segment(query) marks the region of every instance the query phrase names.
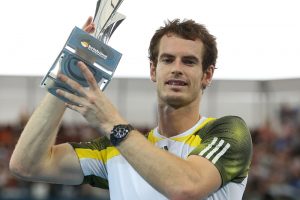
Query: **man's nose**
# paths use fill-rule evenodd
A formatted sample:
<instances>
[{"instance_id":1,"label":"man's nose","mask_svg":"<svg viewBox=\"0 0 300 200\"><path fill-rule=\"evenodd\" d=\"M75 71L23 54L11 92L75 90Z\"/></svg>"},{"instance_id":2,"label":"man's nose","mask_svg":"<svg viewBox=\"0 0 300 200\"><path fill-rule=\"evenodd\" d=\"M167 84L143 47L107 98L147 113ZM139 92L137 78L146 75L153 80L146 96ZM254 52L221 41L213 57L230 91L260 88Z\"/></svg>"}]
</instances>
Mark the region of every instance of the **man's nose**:
<instances>
[{"instance_id":1,"label":"man's nose","mask_svg":"<svg viewBox=\"0 0 300 200\"><path fill-rule=\"evenodd\" d=\"M182 66L183 68L182 63L180 60L175 60L175 61L172 67L172 74L182 74Z\"/></svg>"}]
</instances>

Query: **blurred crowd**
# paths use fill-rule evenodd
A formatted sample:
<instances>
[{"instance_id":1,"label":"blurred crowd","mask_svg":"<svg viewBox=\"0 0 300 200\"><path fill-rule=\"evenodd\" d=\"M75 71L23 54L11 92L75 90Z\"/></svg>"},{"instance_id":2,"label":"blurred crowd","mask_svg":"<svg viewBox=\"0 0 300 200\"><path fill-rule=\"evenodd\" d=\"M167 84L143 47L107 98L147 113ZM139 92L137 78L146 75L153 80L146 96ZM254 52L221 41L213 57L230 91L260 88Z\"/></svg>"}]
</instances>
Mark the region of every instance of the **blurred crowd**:
<instances>
[{"instance_id":1,"label":"blurred crowd","mask_svg":"<svg viewBox=\"0 0 300 200\"><path fill-rule=\"evenodd\" d=\"M279 127L275 129L272 125L272 121L267 121L259 127L251 130L253 142L254 151L250 174L244 199L255 200L300 200L300 113L298 108L293 108L283 104L278 115Z\"/></svg>"},{"instance_id":2,"label":"blurred crowd","mask_svg":"<svg viewBox=\"0 0 300 200\"><path fill-rule=\"evenodd\" d=\"M26 200L34 199L43 200L48 200L83 199L92 200L96 199L99 200L99 195L96 194L98 190L87 185L79 186L65 186L52 184L36 183L22 181L14 177L8 170L8 166L9 160L15 145L24 126L18 125L12 126L6 125L8 126L0 126L0 200ZM68 141L85 141L89 138L95 138L96 136L94 130L85 125L70 126L62 125L59 133L57 139L57 143L60 143Z\"/></svg>"},{"instance_id":3,"label":"blurred crowd","mask_svg":"<svg viewBox=\"0 0 300 200\"><path fill-rule=\"evenodd\" d=\"M254 148L253 160L244 199L249 200L293 200L300 199L300 117L300 109L282 106L278 116L280 128L274 128L272 121L268 121L264 123L259 127L251 129ZM11 125L0 125L0 200L32 199L45 200L73 199L99 200L99 190L88 185L76 186L66 186L50 184L25 182L15 178L8 170L8 164L13 149L22 130L28 119L28 116L22 115L18 123ZM57 143L72 141L87 141L98 136L95 130L84 124L78 125L69 125L63 124L60 129L57 139ZM150 130L147 128L138 128L141 132L146 133Z\"/></svg>"}]
</instances>

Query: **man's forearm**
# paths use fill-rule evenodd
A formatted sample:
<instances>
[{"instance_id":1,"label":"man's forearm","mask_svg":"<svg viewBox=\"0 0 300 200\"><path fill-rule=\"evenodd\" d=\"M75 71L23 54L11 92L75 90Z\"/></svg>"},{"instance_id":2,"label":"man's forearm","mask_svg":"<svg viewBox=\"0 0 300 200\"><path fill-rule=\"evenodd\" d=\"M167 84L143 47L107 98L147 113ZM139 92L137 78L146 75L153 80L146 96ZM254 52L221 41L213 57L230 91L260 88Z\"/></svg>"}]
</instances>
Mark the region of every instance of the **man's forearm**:
<instances>
[{"instance_id":1,"label":"man's forearm","mask_svg":"<svg viewBox=\"0 0 300 200\"><path fill-rule=\"evenodd\" d=\"M18 175L22 176L26 176L31 174L35 170L39 168L41 163L43 163L51 154L51 148L55 141L61 119L65 110L65 106L63 102L52 95L48 93L47 95L35 111L29 120L22 133L16 146L10 161L10 169Z\"/></svg>"},{"instance_id":2,"label":"man's forearm","mask_svg":"<svg viewBox=\"0 0 300 200\"><path fill-rule=\"evenodd\" d=\"M143 178L155 188L163 194L170 199L186 199L181 196L192 195L187 199L193 199L193 195L192 191L188 191L195 185L194 181L197 181L199 174L195 173L187 162L187 161L158 148L154 146L150 143L139 133L136 131L128 135L128 138L126 139L117 147L120 152L126 159L137 171Z\"/></svg>"}]
</instances>

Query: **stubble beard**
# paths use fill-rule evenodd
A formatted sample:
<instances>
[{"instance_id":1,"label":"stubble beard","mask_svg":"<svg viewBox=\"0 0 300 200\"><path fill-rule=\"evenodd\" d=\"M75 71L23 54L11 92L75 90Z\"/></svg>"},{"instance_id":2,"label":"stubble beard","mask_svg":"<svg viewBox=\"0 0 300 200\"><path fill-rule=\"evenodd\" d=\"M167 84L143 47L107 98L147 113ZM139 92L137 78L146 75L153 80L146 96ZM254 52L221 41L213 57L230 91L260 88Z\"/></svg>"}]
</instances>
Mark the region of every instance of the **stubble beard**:
<instances>
[{"instance_id":1,"label":"stubble beard","mask_svg":"<svg viewBox=\"0 0 300 200\"><path fill-rule=\"evenodd\" d=\"M176 109L187 106L197 100L199 100L200 99L196 97L198 96L194 94L189 94L193 96L191 96L189 97L183 94L174 95L172 94L163 94L163 92L159 91L157 91L159 102L160 105L163 106L169 106L175 109Z\"/></svg>"}]
</instances>

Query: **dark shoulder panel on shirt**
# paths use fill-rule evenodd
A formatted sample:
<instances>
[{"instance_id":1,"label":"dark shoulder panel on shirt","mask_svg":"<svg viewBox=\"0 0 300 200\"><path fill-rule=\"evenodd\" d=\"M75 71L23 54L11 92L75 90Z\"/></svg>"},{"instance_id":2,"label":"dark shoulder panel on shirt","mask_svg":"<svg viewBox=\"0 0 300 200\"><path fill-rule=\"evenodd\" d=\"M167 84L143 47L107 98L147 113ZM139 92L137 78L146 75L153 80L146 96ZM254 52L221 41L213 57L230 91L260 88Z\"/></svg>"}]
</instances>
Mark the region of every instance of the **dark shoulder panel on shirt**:
<instances>
[{"instance_id":1,"label":"dark shoulder panel on shirt","mask_svg":"<svg viewBox=\"0 0 300 200\"><path fill-rule=\"evenodd\" d=\"M212 121L207 124L197 133L202 140L200 145L193 150L190 155L199 155L204 157L208 159L215 164L219 171L221 175L222 179L222 185L223 185L230 181L237 182L241 182L247 176L249 169L251 161L252 153L252 141L249 129L243 119L237 116L226 116Z\"/></svg>"},{"instance_id":2,"label":"dark shoulder panel on shirt","mask_svg":"<svg viewBox=\"0 0 300 200\"><path fill-rule=\"evenodd\" d=\"M108 138L103 136L104 137L100 137L87 142L82 142L78 143L70 142L70 143L73 147L74 148L93 149L91 150L101 150L105 149L110 146L112 146Z\"/></svg>"}]
</instances>

